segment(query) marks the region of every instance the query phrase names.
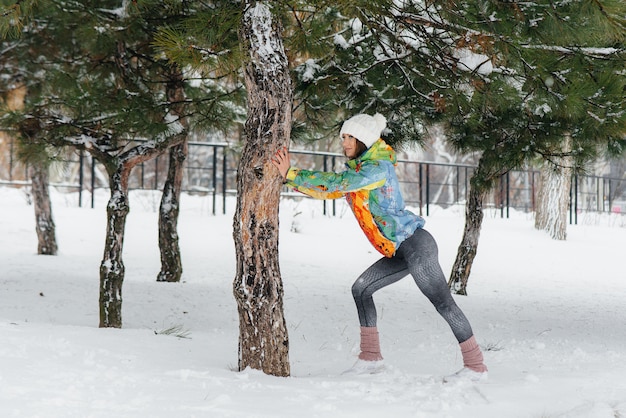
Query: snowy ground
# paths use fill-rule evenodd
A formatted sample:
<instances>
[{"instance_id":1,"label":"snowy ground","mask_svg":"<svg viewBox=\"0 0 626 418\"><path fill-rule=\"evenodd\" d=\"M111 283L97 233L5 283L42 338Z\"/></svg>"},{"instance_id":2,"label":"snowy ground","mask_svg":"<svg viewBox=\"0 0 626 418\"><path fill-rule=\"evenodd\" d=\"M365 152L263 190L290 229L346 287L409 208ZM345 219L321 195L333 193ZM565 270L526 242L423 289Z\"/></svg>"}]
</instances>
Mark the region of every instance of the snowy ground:
<instances>
[{"instance_id":1,"label":"snowy ground","mask_svg":"<svg viewBox=\"0 0 626 418\"><path fill-rule=\"evenodd\" d=\"M603 418L626 417L626 331L624 319L626 229L622 218L579 217L581 225L569 227L568 241L558 242L533 229L532 219L523 213L501 220L499 214L487 213L469 286L470 297L455 297L471 322L491 372L488 383L443 385L440 378L461 368L460 352L450 330L409 278L376 293L382 349L388 368L382 375L342 377L358 355L358 323L350 292L352 281L377 257L343 205L339 217L321 216L321 202L284 201L281 207L281 266L285 289L285 314L289 330L292 377L275 378L252 370L236 372L238 324L235 303L231 293L235 265L231 230L233 202L227 215L210 216L210 198L184 196L179 228L184 259L184 282L173 285L154 281L160 267L156 236L158 196L133 192L125 244L126 279L124 284L123 329L98 329L98 271L104 244L106 194L97 196L97 209L76 208L77 196L52 193L60 254L56 257L36 255L33 209L23 191L3 187L0 196L0 417L401 417L551 417ZM446 273L450 271L463 228L462 209L432 211L425 226L439 241L441 262ZM294 221L299 232L290 232ZM176 327L178 337L167 330Z\"/></svg>"}]
</instances>

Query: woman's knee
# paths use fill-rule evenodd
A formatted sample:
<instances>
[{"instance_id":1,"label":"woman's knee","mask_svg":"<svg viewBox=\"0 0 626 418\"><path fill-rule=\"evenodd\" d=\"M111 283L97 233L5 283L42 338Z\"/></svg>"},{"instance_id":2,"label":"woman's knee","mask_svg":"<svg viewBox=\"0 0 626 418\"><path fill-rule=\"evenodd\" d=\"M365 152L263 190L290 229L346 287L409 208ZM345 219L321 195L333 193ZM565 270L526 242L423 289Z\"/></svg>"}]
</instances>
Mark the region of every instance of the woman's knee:
<instances>
[{"instance_id":1,"label":"woman's knee","mask_svg":"<svg viewBox=\"0 0 626 418\"><path fill-rule=\"evenodd\" d=\"M355 300L358 300L364 297L367 288L364 277L359 277L353 284L351 289L352 293L353 296Z\"/></svg>"}]
</instances>

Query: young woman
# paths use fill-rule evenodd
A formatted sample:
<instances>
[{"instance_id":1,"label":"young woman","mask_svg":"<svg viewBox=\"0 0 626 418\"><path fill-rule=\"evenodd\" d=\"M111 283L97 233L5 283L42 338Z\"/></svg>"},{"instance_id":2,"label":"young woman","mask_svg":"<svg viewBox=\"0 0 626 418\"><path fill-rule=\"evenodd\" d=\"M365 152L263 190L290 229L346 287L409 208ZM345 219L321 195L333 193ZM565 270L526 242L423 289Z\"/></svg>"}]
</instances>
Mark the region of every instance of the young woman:
<instances>
[{"instance_id":1,"label":"young woman","mask_svg":"<svg viewBox=\"0 0 626 418\"><path fill-rule=\"evenodd\" d=\"M378 113L374 115L358 114L343 123L340 133L344 153L347 158L346 170L338 173L302 170L290 166L290 156L286 149L278 150L272 162L282 175L284 182L296 190L315 198L326 199L345 197L366 236L374 247L384 256L361 274L352 287L352 292L356 305L361 328L360 341L360 352L357 362L347 373L377 373L384 368L379 341L376 309L372 295L378 290L397 281L410 274L419 288L449 325L460 346L464 364L463 369L443 380L448 381L461 379L475 381L486 380L487 368L469 322L452 297L438 260L438 249L435 240L423 227L424 219L406 210L395 171L396 157L394 150L379 137L386 126L386 118Z\"/></svg>"}]
</instances>

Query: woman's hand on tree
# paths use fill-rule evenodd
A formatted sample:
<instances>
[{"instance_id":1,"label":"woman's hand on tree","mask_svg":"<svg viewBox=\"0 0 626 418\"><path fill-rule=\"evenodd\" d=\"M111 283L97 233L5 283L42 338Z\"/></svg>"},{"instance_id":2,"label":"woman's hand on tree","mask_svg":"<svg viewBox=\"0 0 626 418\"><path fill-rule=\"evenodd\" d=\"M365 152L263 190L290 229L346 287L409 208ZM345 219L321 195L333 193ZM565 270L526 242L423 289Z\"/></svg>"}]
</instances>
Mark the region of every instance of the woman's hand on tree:
<instances>
[{"instance_id":1,"label":"woman's hand on tree","mask_svg":"<svg viewBox=\"0 0 626 418\"><path fill-rule=\"evenodd\" d=\"M278 149L273 158L271 162L279 171L284 181L286 181L287 174L290 168L290 155L286 146Z\"/></svg>"}]
</instances>

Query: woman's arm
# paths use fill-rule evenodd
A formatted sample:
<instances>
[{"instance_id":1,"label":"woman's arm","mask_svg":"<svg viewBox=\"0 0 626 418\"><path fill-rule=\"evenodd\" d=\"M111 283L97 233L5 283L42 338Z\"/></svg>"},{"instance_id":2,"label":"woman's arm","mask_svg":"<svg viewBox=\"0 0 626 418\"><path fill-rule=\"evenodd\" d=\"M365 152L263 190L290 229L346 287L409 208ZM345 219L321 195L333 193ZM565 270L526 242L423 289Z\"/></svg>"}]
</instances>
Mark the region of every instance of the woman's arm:
<instances>
[{"instance_id":1,"label":"woman's arm","mask_svg":"<svg viewBox=\"0 0 626 418\"><path fill-rule=\"evenodd\" d=\"M357 169L351 169L339 173L318 171L302 170L290 167L290 157L287 148L281 148L276 153L271 163L276 167L283 178L283 181L296 190L317 199L334 199L339 198L349 192L366 189L370 190L382 186L385 182L385 171L377 163L373 164L365 164Z\"/></svg>"}]
</instances>

